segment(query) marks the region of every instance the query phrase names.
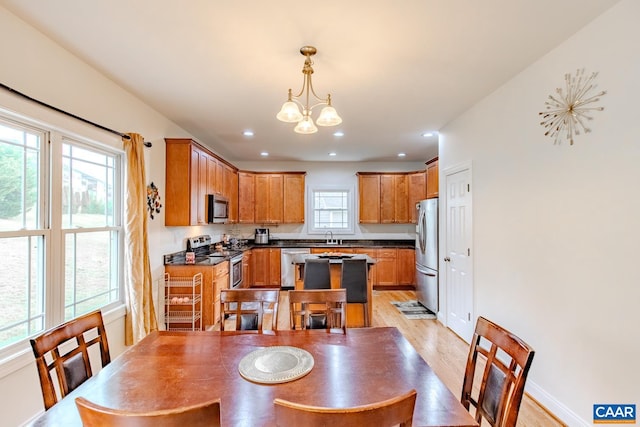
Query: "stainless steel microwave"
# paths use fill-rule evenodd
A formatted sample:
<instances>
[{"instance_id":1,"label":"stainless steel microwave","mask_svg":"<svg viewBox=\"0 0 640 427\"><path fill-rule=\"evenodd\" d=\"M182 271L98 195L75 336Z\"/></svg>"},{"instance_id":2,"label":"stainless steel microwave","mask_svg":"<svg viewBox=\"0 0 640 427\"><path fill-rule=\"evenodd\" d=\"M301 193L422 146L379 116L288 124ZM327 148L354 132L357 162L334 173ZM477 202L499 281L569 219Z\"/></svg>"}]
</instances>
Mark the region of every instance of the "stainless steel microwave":
<instances>
[{"instance_id":1,"label":"stainless steel microwave","mask_svg":"<svg viewBox=\"0 0 640 427\"><path fill-rule=\"evenodd\" d=\"M211 194L207 195L207 223L225 223L228 221L229 207L229 200L222 196Z\"/></svg>"}]
</instances>

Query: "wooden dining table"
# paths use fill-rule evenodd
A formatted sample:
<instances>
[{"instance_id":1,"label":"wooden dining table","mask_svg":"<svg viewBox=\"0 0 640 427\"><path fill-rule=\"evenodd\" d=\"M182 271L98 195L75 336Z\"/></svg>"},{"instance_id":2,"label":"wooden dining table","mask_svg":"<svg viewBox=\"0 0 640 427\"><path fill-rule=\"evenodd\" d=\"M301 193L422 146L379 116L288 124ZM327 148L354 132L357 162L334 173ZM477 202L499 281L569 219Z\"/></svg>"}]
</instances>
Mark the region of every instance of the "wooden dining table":
<instances>
[{"instance_id":1,"label":"wooden dining table","mask_svg":"<svg viewBox=\"0 0 640 427\"><path fill-rule=\"evenodd\" d=\"M392 327L348 328L346 335L316 330L282 331L266 334L228 331L186 332L153 332L121 355L33 422L33 426L82 426L75 404L75 398L81 396L106 407L139 412L167 409L221 398L221 420L223 426L275 426L274 398L280 398L309 405L332 407L350 407L381 401L416 388L417 396L413 421L413 426L477 426L475 420L398 330ZM289 346L305 350L313 356L313 366L307 374L295 380L276 384L257 383L246 379L239 372L239 363L248 353L271 346Z\"/></svg>"}]
</instances>

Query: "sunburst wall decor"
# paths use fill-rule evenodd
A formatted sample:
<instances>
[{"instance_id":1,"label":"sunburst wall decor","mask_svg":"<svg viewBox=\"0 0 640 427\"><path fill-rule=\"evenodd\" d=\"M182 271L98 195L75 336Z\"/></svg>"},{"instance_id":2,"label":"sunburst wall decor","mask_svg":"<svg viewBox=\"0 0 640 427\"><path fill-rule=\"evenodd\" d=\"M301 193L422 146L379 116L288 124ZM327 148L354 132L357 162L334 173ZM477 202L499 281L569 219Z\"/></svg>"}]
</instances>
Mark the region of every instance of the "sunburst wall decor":
<instances>
[{"instance_id":1,"label":"sunburst wall decor","mask_svg":"<svg viewBox=\"0 0 640 427\"><path fill-rule=\"evenodd\" d=\"M565 73L565 91L561 88L556 88L556 95L550 95L545 103L546 111L540 112L543 120L540 124L546 128L545 136L549 136L554 139L554 144L560 144L565 137L573 146L575 135L592 132L590 128L586 126L586 122L592 120L591 111L603 111L603 107L593 106L595 102L599 101L601 96L606 95L606 90L593 94L597 86L594 81L598 74L596 71L587 77L584 69L577 69L575 76Z\"/></svg>"}]
</instances>

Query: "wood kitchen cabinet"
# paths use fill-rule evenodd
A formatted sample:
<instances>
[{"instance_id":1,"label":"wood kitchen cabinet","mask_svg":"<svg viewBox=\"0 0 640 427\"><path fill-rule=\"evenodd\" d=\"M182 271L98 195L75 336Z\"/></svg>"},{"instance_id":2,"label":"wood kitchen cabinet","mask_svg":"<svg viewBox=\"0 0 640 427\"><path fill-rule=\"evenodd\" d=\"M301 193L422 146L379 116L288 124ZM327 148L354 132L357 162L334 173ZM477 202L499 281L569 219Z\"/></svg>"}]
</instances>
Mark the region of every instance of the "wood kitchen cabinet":
<instances>
[{"instance_id":1,"label":"wood kitchen cabinet","mask_svg":"<svg viewBox=\"0 0 640 427\"><path fill-rule=\"evenodd\" d=\"M253 268L253 278L252 287L281 287L281 252L279 248L252 248Z\"/></svg>"},{"instance_id":2,"label":"wood kitchen cabinet","mask_svg":"<svg viewBox=\"0 0 640 427\"><path fill-rule=\"evenodd\" d=\"M426 171L421 171L408 174L407 177L408 183L409 223L417 223L417 213L416 204L421 200L426 199L426 195L427 175Z\"/></svg>"},{"instance_id":3,"label":"wood kitchen cabinet","mask_svg":"<svg viewBox=\"0 0 640 427\"><path fill-rule=\"evenodd\" d=\"M362 174L358 173L359 191L359 223L380 223L380 175L376 174Z\"/></svg>"},{"instance_id":4,"label":"wood kitchen cabinet","mask_svg":"<svg viewBox=\"0 0 640 427\"><path fill-rule=\"evenodd\" d=\"M224 164L216 158L215 167L215 179L214 194L220 195L224 195L225 190L225 186L224 179L225 178L224 171Z\"/></svg>"},{"instance_id":5,"label":"wood kitchen cabinet","mask_svg":"<svg viewBox=\"0 0 640 427\"><path fill-rule=\"evenodd\" d=\"M382 248L377 250L376 267L376 282L374 282L374 286L383 287L388 287L397 286L397 248Z\"/></svg>"},{"instance_id":6,"label":"wood kitchen cabinet","mask_svg":"<svg viewBox=\"0 0 640 427\"><path fill-rule=\"evenodd\" d=\"M305 174L295 173L297 174L283 174L283 223L305 223Z\"/></svg>"},{"instance_id":7,"label":"wood kitchen cabinet","mask_svg":"<svg viewBox=\"0 0 640 427\"><path fill-rule=\"evenodd\" d=\"M199 225L206 224L206 204L207 184L208 156L202 147L190 139L166 139L166 162L165 225L170 226Z\"/></svg>"},{"instance_id":8,"label":"wood kitchen cabinet","mask_svg":"<svg viewBox=\"0 0 640 427\"><path fill-rule=\"evenodd\" d=\"M426 171L415 172L382 173L370 172L358 172L359 196L359 223L380 223L389 224L396 223L400 224L416 222L415 204L426 197Z\"/></svg>"},{"instance_id":9,"label":"wood kitchen cabinet","mask_svg":"<svg viewBox=\"0 0 640 427\"><path fill-rule=\"evenodd\" d=\"M255 179L255 221L260 224L283 223L283 202L284 198L283 191L283 176L280 174L256 174Z\"/></svg>"},{"instance_id":10,"label":"wood kitchen cabinet","mask_svg":"<svg viewBox=\"0 0 640 427\"><path fill-rule=\"evenodd\" d=\"M437 157L427 162L427 185L426 198L435 198L439 197L439 178L438 159Z\"/></svg>"},{"instance_id":11,"label":"wood kitchen cabinet","mask_svg":"<svg viewBox=\"0 0 640 427\"><path fill-rule=\"evenodd\" d=\"M229 261L225 261L213 266L213 320L212 325L216 324L220 317L220 294L221 290L229 288Z\"/></svg>"},{"instance_id":12,"label":"wood kitchen cabinet","mask_svg":"<svg viewBox=\"0 0 640 427\"><path fill-rule=\"evenodd\" d=\"M218 188L217 183L217 175L218 163L216 158L212 156L207 156L208 159L207 164L206 177L207 175L207 194L219 194L217 188Z\"/></svg>"},{"instance_id":13,"label":"wood kitchen cabinet","mask_svg":"<svg viewBox=\"0 0 640 427\"><path fill-rule=\"evenodd\" d=\"M408 193L407 176L404 174L386 174L380 175L380 223L409 223L408 206Z\"/></svg>"},{"instance_id":14,"label":"wood kitchen cabinet","mask_svg":"<svg viewBox=\"0 0 640 427\"><path fill-rule=\"evenodd\" d=\"M238 222L252 224L305 223L305 172L264 173L241 171L238 175L238 193L239 207Z\"/></svg>"},{"instance_id":15,"label":"wood kitchen cabinet","mask_svg":"<svg viewBox=\"0 0 640 427\"><path fill-rule=\"evenodd\" d=\"M234 175L237 171L193 140L182 138L166 138L166 162L165 225L174 226L203 225L207 224L207 194L214 194L222 195L228 198L230 202L230 222L234 222L233 214L237 212L237 184L234 184ZM225 185L227 179L229 184Z\"/></svg>"},{"instance_id":16,"label":"wood kitchen cabinet","mask_svg":"<svg viewBox=\"0 0 640 427\"><path fill-rule=\"evenodd\" d=\"M242 224L246 223L251 224L255 224L255 173L240 171L238 175L238 222Z\"/></svg>"},{"instance_id":17,"label":"wood kitchen cabinet","mask_svg":"<svg viewBox=\"0 0 640 427\"><path fill-rule=\"evenodd\" d=\"M415 250L416 249L401 248L397 248L397 284L401 286L415 286L416 282Z\"/></svg>"},{"instance_id":18,"label":"wood kitchen cabinet","mask_svg":"<svg viewBox=\"0 0 640 427\"><path fill-rule=\"evenodd\" d=\"M225 188L224 195L229 199L228 223L237 223L239 215L239 205L238 194L239 188L238 175L238 171L225 164L223 165L224 175L224 182Z\"/></svg>"},{"instance_id":19,"label":"wood kitchen cabinet","mask_svg":"<svg viewBox=\"0 0 640 427\"><path fill-rule=\"evenodd\" d=\"M253 284L253 266L252 268L253 261L252 250L247 250L243 252L242 268L243 270L243 282L242 287L245 288L251 287Z\"/></svg>"}]
</instances>

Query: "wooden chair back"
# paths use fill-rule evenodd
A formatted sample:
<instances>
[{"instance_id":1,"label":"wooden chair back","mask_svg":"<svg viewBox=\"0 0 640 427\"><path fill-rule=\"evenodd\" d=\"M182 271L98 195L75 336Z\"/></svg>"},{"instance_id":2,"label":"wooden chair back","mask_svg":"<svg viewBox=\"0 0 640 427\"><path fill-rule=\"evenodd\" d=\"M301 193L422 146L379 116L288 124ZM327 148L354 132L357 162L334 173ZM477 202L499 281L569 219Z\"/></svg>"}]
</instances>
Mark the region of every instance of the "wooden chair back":
<instances>
[{"instance_id":1,"label":"wooden chair back","mask_svg":"<svg viewBox=\"0 0 640 427\"><path fill-rule=\"evenodd\" d=\"M348 408L332 408L309 406L291 402L281 399L274 399L276 419L276 425L281 427L298 426L312 427L329 426L335 427L360 426L392 426L411 427L417 392L412 390L407 393L384 401L366 405Z\"/></svg>"},{"instance_id":2,"label":"wooden chair back","mask_svg":"<svg viewBox=\"0 0 640 427\"><path fill-rule=\"evenodd\" d=\"M220 414L220 399L215 400L187 407L140 413L135 413L103 407L78 396L75 401L84 427L216 427L221 425Z\"/></svg>"},{"instance_id":3,"label":"wooden chair back","mask_svg":"<svg viewBox=\"0 0 640 427\"><path fill-rule=\"evenodd\" d=\"M290 314L291 329L325 329L329 332L340 330L342 333L346 333L346 289L316 289L314 290L293 290L289 291Z\"/></svg>"},{"instance_id":4,"label":"wooden chair back","mask_svg":"<svg viewBox=\"0 0 640 427\"><path fill-rule=\"evenodd\" d=\"M330 268L329 259L307 259L304 264L303 287L305 290L316 289L331 289Z\"/></svg>"},{"instance_id":5,"label":"wooden chair back","mask_svg":"<svg viewBox=\"0 0 640 427\"><path fill-rule=\"evenodd\" d=\"M235 330L256 330L261 334L263 330L263 323L265 314L271 313L271 330L277 330L277 322L279 298L279 289L246 289L223 289L220 293L220 330L224 332L226 318L230 316L235 316Z\"/></svg>"},{"instance_id":6,"label":"wooden chair back","mask_svg":"<svg viewBox=\"0 0 640 427\"><path fill-rule=\"evenodd\" d=\"M39 336L30 340L35 358L41 385L45 409L51 408L59 399L64 397L93 375L89 349L95 345L99 346L102 368L111 362L110 357L108 342L101 312L97 310L72 320L45 332ZM52 371L54 372L56 383L52 377Z\"/></svg>"},{"instance_id":7,"label":"wooden chair back","mask_svg":"<svg viewBox=\"0 0 640 427\"><path fill-rule=\"evenodd\" d=\"M475 419L480 425L483 418L493 427L515 427L527 377L534 355L534 350L527 344L515 335L496 324L479 316L471 344L464 377L461 402L468 410L472 404L475 408ZM476 368L484 363L480 386L476 394L473 385Z\"/></svg>"},{"instance_id":8,"label":"wooden chair back","mask_svg":"<svg viewBox=\"0 0 640 427\"><path fill-rule=\"evenodd\" d=\"M342 259L341 278L341 287L346 289L347 293L347 303L362 304L364 317L364 326L370 326L368 303L368 272L367 261L364 259Z\"/></svg>"}]
</instances>

